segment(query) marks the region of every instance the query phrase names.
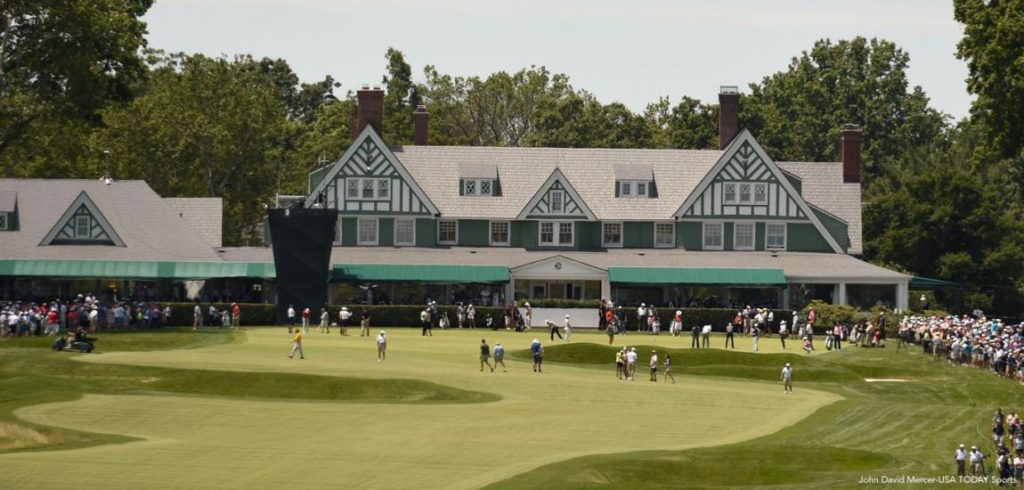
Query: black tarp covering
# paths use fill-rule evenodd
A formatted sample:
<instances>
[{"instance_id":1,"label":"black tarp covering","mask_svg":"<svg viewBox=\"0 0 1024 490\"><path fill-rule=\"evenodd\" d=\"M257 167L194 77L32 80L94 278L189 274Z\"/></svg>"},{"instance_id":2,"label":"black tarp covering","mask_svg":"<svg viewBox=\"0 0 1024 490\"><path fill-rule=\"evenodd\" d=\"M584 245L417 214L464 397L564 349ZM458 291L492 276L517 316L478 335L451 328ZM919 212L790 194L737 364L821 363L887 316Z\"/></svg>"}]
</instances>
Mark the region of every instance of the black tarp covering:
<instances>
[{"instance_id":1,"label":"black tarp covering","mask_svg":"<svg viewBox=\"0 0 1024 490\"><path fill-rule=\"evenodd\" d=\"M276 272L277 298L277 323L287 322L287 308L292 304L298 312L308 306L318 318L320 307L326 304L332 246L335 235L337 212L333 210L289 208L270 210L269 221Z\"/></svg>"}]
</instances>

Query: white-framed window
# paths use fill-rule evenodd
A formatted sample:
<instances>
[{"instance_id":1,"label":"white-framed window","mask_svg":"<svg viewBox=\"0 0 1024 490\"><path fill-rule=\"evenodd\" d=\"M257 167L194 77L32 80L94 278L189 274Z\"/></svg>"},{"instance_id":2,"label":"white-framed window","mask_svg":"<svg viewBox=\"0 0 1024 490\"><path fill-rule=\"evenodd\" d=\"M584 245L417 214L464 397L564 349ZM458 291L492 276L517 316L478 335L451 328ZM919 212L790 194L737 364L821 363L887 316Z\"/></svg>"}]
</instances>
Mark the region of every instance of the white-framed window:
<instances>
[{"instance_id":1,"label":"white-framed window","mask_svg":"<svg viewBox=\"0 0 1024 490\"><path fill-rule=\"evenodd\" d=\"M396 218L394 221L394 242L395 246L415 246L416 241L415 236L416 220L411 218Z\"/></svg>"},{"instance_id":2,"label":"white-framed window","mask_svg":"<svg viewBox=\"0 0 1024 490\"><path fill-rule=\"evenodd\" d=\"M605 247L623 247L623 224L620 222L606 222L602 224L602 245Z\"/></svg>"},{"instance_id":3,"label":"white-framed window","mask_svg":"<svg viewBox=\"0 0 1024 490\"><path fill-rule=\"evenodd\" d=\"M0 213L0 231L4 231L8 230L9 225L8 224L8 214L6 213Z\"/></svg>"},{"instance_id":4,"label":"white-framed window","mask_svg":"<svg viewBox=\"0 0 1024 490\"><path fill-rule=\"evenodd\" d=\"M755 224L750 222L739 222L733 224L733 236L734 240L733 247L734 250L754 250L755 246Z\"/></svg>"},{"instance_id":5,"label":"white-framed window","mask_svg":"<svg viewBox=\"0 0 1024 490\"><path fill-rule=\"evenodd\" d=\"M572 246L574 239L574 222L541 221L539 228L539 242L542 245L557 246Z\"/></svg>"},{"instance_id":6,"label":"white-framed window","mask_svg":"<svg viewBox=\"0 0 1024 490\"><path fill-rule=\"evenodd\" d=\"M668 223L655 223L654 228L654 243L655 247L675 247L675 224L670 222Z\"/></svg>"},{"instance_id":7,"label":"white-framed window","mask_svg":"<svg viewBox=\"0 0 1024 490\"><path fill-rule=\"evenodd\" d=\"M464 196L489 196L494 195L494 181L491 179L463 179L462 188Z\"/></svg>"},{"instance_id":8,"label":"white-framed window","mask_svg":"<svg viewBox=\"0 0 1024 490\"><path fill-rule=\"evenodd\" d=\"M343 218L339 215L337 218L335 230L334 245L338 246L342 245L343 229Z\"/></svg>"},{"instance_id":9,"label":"white-framed window","mask_svg":"<svg viewBox=\"0 0 1024 490\"><path fill-rule=\"evenodd\" d=\"M751 194L752 195L751 189L752 185L749 183L741 183L738 185L739 189L739 202L742 204L748 204L752 202Z\"/></svg>"},{"instance_id":10,"label":"white-framed window","mask_svg":"<svg viewBox=\"0 0 1024 490\"><path fill-rule=\"evenodd\" d=\"M357 218L357 245L378 245L379 241L379 222L377 218Z\"/></svg>"},{"instance_id":11,"label":"white-framed window","mask_svg":"<svg viewBox=\"0 0 1024 490\"><path fill-rule=\"evenodd\" d=\"M766 230L766 240L765 245L766 249L775 250L786 250L786 223L767 223L765 228Z\"/></svg>"},{"instance_id":12,"label":"white-framed window","mask_svg":"<svg viewBox=\"0 0 1024 490\"><path fill-rule=\"evenodd\" d=\"M723 185L724 203L727 204L737 204L737 183L726 183Z\"/></svg>"},{"instance_id":13,"label":"white-framed window","mask_svg":"<svg viewBox=\"0 0 1024 490\"><path fill-rule=\"evenodd\" d=\"M618 181L619 197L631 197L644 198L649 197L649 191L652 183L648 181Z\"/></svg>"},{"instance_id":14,"label":"white-framed window","mask_svg":"<svg viewBox=\"0 0 1024 490\"><path fill-rule=\"evenodd\" d=\"M720 222L704 222L702 228L702 248L705 250L723 250L723 245L724 225Z\"/></svg>"},{"instance_id":15,"label":"white-framed window","mask_svg":"<svg viewBox=\"0 0 1024 490\"><path fill-rule=\"evenodd\" d=\"M90 220L88 216L77 216L75 222L75 238L90 238Z\"/></svg>"},{"instance_id":16,"label":"white-framed window","mask_svg":"<svg viewBox=\"0 0 1024 490\"><path fill-rule=\"evenodd\" d=\"M490 221L490 245L495 246L510 246L510 222L506 221Z\"/></svg>"},{"instance_id":17,"label":"white-framed window","mask_svg":"<svg viewBox=\"0 0 1024 490\"><path fill-rule=\"evenodd\" d=\"M559 236L559 245L565 246L573 244L574 226L573 222L558 222Z\"/></svg>"},{"instance_id":18,"label":"white-framed window","mask_svg":"<svg viewBox=\"0 0 1024 490\"><path fill-rule=\"evenodd\" d=\"M386 200L390 199L391 179L385 178L370 178L348 177L346 180L346 199L351 200Z\"/></svg>"},{"instance_id":19,"label":"white-framed window","mask_svg":"<svg viewBox=\"0 0 1024 490\"><path fill-rule=\"evenodd\" d=\"M563 212L564 206L564 195L563 191L558 190L554 190L550 192L549 199L550 202L549 211L553 213L558 213Z\"/></svg>"},{"instance_id":20,"label":"white-framed window","mask_svg":"<svg viewBox=\"0 0 1024 490\"><path fill-rule=\"evenodd\" d=\"M754 191L753 196L753 203L757 205L763 205L767 204L767 183L755 183L753 186Z\"/></svg>"},{"instance_id":21,"label":"white-framed window","mask_svg":"<svg viewBox=\"0 0 1024 490\"><path fill-rule=\"evenodd\" d=\"M438 220L438 243L442 245L455 245L458 241L458 228L456 220Z\"/></svg>"}]
</instances>

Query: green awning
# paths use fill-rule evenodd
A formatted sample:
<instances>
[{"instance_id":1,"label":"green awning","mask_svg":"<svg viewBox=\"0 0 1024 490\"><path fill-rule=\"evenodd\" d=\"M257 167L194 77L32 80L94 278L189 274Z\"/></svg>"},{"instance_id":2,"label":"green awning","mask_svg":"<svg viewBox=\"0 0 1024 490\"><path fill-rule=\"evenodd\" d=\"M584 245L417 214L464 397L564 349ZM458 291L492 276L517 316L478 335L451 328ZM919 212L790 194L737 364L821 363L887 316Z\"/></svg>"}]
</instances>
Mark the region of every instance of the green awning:
<instances>
[{"instance_id":1,"label":"green awning","mask_svg":"<svg viewBox=\"0 0 1024 490\"><path fill-rule=\"evenodd\" d=\"M947 289L961 289L963 286L959 283L924 277L913 277L909 284L909 289L914 290L924 290Z\"/></svg>"},{"instance_id":2,"label":"green awning","mask_svg":"<svg viewBox=\"0 0 1024 490\"><path fill-rule=\"evenodd\" d=\"M333 269L333 282L402 282L453 283L499 283L508 282L510 278L508 268L504 266L448 265L393 264L334 264Z\"/></svg>"},{"instance_id":3,"label":"green awning","mask_svg":"<svg viewBox=\"0 0 1024 490\"><path fill-rule=\"evenodd\" d=\"M239 277L262 278L273 278L277 276L274 263L214 262L135 261L101 261L63 260L0 260L0 276L65 278L146 279L174 279L183 280Z\"/></svg>"},{"instance_id":4,"label":"green awning","mask_svg":"<svg viewBox=\"0 0 1024 490\"><path fill-rule=\"evenodd\" d=\"M668 268L646 267L609 267L608 271L610 283L631 284L679 284L704 285L759 286L786 286L786 280L782 269L758 268Z\"/></svg>"}]
</instances>

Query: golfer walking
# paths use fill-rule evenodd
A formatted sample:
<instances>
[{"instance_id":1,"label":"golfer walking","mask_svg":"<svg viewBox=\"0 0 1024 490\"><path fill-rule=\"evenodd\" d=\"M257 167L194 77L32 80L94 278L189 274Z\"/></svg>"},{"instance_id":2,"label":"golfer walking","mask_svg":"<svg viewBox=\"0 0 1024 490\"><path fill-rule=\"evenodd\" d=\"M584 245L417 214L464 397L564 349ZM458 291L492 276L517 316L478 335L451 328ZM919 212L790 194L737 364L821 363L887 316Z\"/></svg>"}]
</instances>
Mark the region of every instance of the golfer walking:
<instances>
[{"instance_id":1,"label":"golfer walking","mask_svg":"<svg viewBox=\"0 0 1024 490\"><path fill-rule=\"evenodd\" d=\"M289 305L287 312L288 324L289 322L288 332L291 333L295 326L295 318L296 312L293 305Z\"/></svg>"},{"instance_id":2,"label":"golfer walking","mask_svg":"<svg viewBox=\"0 0 1024 490\"><path fill-rule=\"evenodd\" d=\"M303 334L300 330L296 329L292 341L292 348L290 353L288 357L292 359L294 355L297 351L300 355L300 359L304 359L304 353L302 347Z\"/></svg>"},{"instance_id":3,"label":"golfer walking","mask_svg":"<svg viewBox=\"0 0 1024 490\"><path fill-rule=\"evenodd\" d=\"M507 372L507 369L504 360L505 351L504 348L500 342L497 342L494 348L494 369L500 364L503 369L503 372Z\"/></svg>"},{"instance_id":4,"label":"golfer walking","mask_svg":"<svg viewBox=\"0 0 1024 490\"><path fill-rule=\"evenodd\" d=\"M494 366L491 365L489 360L490 356L490 348L487 343L485 339L482 338L480 348L480 371L483 372L485 364L490 370L493 374L494 370Z\"/></svg>"},{"instance_id":5,"label":"golfer walking","mask_svg":"<svg viewBox=\"0 0 1024 490\"><path fill-rule=\"evenodd\" d=\"M663 379L664 382L671 378L674 385L675 383L674 377L671 372L672 368L672 361L670 356L667 352L664 360L665 372Z\"/></svg>"},{"instance_id":6,"label":"golfer walking","mask_svg":"<svg viewBox=\"0 0 1024 490\"><path fill-rule=\"evenodd\" d=\"M543 348L538 338L534 338L531 345L531 351L533 355L533 368L534 372L542 372L542 368Z\"/></svg>"},{"instance_id":7,"label":"golfer walking","mask_svg":"<svg viewBox=\"0 0 1024 490\"><path fill-rule=\"evenodd\" d=\"M793 374L791 364L787 362L782 370L781 377L782 381L784 385L784 394L792 394L792 380Z\"/></svg>"},{"instance_id":8,"label":"golfer walking","mask_svg":"<svg viewBox=\"0 0 1024 490\"><path fill-rule=\"evenodd\" d=\"M386 357L387 341L385 331L382 329L376 339L377 348L378 356L378 362L382 362L385 361Z\"/></svg>"},{"instance_id":9,"label":"golfer walking","mask_svg":"<svg viewBox=\"0 0 1024 490\"><path fill-rule=\"evenodd\" d=\"M649 364L650 370L650 377L649 381L653 382L657 382L658 357L656 351L657 350L652 350Z\"/></svg>"}]
</instances>

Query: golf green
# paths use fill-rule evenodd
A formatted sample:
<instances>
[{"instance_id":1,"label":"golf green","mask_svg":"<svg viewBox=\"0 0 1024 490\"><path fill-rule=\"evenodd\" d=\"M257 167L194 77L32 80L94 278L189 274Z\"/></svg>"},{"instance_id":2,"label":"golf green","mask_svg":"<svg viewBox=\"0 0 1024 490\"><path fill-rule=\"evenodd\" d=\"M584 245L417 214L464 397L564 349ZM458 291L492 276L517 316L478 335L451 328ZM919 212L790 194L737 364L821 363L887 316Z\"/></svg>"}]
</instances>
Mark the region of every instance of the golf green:
<instances>
[{"instance_id":1,"label":"golf green","mask_svg":"<svg viewBox=\"0 0 1024 490\"><path fill-rule=\"evenodd\" d=\"M615 379L610 350L607 365L546 363L543 373L533 373L529 361L507 358L508 372L479 372L478 349L481 337L515 351L526 349L536 333L439 330L433 338L422 338L416 330L389 330L388 360L377 363L374 338L310 332L305 343L306 360L288 359L290 336L281 328L244 330L244 340L186 349L105 352L74 357L86 367L96 364L130 366L140 370L138 383L154 385L154 390L88 391L79 399L21 406L14 411L15 420L38 426L126 437L117 442L66 449L0 453L0 488L64 488L71 483L91 488L479 488L543 466L585 456L655 450L671 451L738 443L774 433L843 398L835 393L802 387L800 369L796 370L796 394L785 396L777 378L783 362L761 367L764 377L728 378L722 375L694 376L677 370L675 383L649 383L646 366L651 348L641 349L636 381L626 382ZM448 397L416 399L281 399L258 387L237 387L247 395L216 395L159 389L164 381L155 367L173 370L199 370L216 383L231 373L255 373L259 376L237 378L239 383L282 383L279 374L380 381L380 386L416 380L454 389ZM615 339L666 349L688 348L689 339L632 335ZM607 343L603 335L574 335L573 343ZM780 352L777 339L762 339L762 351ZM455 403L461 392L493 395ZM552 361L561 349L544 340ZM677 365L684 365L688 350L674 353ZM750 351L749 338L737 341L738 350ZM301 384L316 377L283 378ZM788 351L805 355L793 343Z\"/></svg>"}]
</instances>

